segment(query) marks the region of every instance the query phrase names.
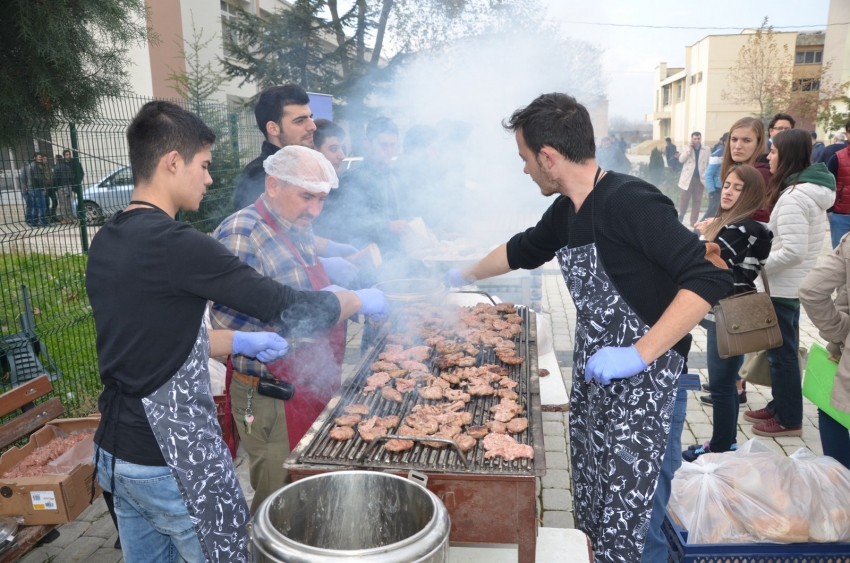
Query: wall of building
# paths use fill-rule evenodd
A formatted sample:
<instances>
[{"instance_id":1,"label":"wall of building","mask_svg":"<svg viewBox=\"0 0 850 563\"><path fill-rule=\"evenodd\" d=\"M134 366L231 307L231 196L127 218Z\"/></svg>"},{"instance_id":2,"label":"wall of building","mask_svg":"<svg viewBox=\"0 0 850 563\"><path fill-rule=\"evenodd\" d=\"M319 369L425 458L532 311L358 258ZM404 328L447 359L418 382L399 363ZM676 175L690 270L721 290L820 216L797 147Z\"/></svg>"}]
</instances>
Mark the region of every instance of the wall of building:
<instances>
[{"instance_id":1,"label":"wall of building","mask_svg":"<svg viewBox=\"0 0 850 563\"><path fill-rule=\"evenodd\" d=\"M829 70L824 77L832 83L842 83L850 80L850 25L836 25L846 22L850 22L850 2L843 0L830 0L828 16L823 52L823 63L832 63ZM838 102L833 104L839 111L846 112L850 110L844 103ZM828 144L825 131L820 126L818 130L819 138ZM850 96L850 88L846 94Z\"/></svg>"}]
</instances>

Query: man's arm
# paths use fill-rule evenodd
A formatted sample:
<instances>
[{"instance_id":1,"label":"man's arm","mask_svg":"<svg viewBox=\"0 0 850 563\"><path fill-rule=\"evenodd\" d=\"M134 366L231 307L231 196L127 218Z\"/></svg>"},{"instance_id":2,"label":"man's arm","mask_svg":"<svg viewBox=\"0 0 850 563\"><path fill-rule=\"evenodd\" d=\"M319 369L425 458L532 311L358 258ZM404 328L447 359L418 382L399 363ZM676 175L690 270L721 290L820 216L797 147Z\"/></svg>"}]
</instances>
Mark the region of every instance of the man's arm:
<instances>
[{"instance_id":1,"label":"man's arm","mask_svg":"<svg viewBox=\"0 0 850 563\"><path fill-rule=\"evenodd\" d=\"M502 244L477 263L461 270L461 277L470 283L476 281L505 274L512 271L508 263L507 252L507 244Z\"/></svg>"},{"instance_id":2,"label":"man's arm","mask_svg":"<svg viewBox=\"0 0 850 563\"><path fill-rule=\"evenodd\" d=\"M695 327L711 308L711 304L695 293L686 289L681 289L655 325L641 338L634 345L644 362L648 365L669 350Z\"/></svg>"}]
</instances>

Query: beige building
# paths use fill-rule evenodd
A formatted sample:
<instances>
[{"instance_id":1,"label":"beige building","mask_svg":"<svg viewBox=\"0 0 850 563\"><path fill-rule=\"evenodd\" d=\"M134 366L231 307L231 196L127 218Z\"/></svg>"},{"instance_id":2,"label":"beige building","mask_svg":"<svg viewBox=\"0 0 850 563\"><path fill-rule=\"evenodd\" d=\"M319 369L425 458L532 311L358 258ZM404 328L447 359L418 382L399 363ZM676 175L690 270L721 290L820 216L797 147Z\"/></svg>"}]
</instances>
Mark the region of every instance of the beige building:
<instances>
[{"instance_id":1,"label":"beige building","mask_svg":"<svg viewBox=\"0 0 850 563\"><path fill-rule=\"evenodd\" d=\"M729 74L736 61L740 50L754 30L746 30L736 35L710 35L691 46L685 48L685 67L670 68L663 62L656 68L655 83L654 112L646 114L646 121L653 123L653 143L646 143L648 152L654 146L663 147L665 138L669 137L679 146L686 144L692 131L701 131L705 143L713 146L737 119L759 112L758 106L737 105L723 99L722 92L730 87ZM778 47L794 54L794 79L798 88L812 87L810 78L819 74L823 58L825 32L799 33L795 32L774 32ZM799 125L812 129L813 123Z\"/></svg>"},{"instance_id":2,"label":"beige building","mask_svg":"<svg viewBox=\"0 0 850 563\"><path fill-rule=\"evenodd\" d=\"M130 72L130 84L132 92L143 97L174 98L178 96L167 77L174 71L185 71L186 67L180 46L192 38L193 23L204 39L215 38L201 53L201 64L217 61L219 57L226 56L223 46L223 22L232 17L238 7L259 15L272 13L290 6L289 2L278 0L144 0L151 17L151 26L160 39L157 44L148 44L132 49L130 55L133 66ZM258 92L254 84L239 85L242 79L234 79L224 84L212 100L222 102L229 100L236 101L253 96Z\"/></svg>"},{"instance_id":3,"label":"beige building","mask_svg":"<svg viewBox=\"0 0 850 563\"><path fill-rule=\"evenodd\" d=\"M843 0L831 0L829 8L827 26L823 48L823 61L832 64L825 74L824 78L834 84L850 82L850 24L850 2ZM850 111L846 104L840 102L835 104L837 109L842 112ZM819 137L828 143L828 139L824 139L826 132L818 128ZM850 97L850 89L844 94Z\"/></svg>"}]
</instances>

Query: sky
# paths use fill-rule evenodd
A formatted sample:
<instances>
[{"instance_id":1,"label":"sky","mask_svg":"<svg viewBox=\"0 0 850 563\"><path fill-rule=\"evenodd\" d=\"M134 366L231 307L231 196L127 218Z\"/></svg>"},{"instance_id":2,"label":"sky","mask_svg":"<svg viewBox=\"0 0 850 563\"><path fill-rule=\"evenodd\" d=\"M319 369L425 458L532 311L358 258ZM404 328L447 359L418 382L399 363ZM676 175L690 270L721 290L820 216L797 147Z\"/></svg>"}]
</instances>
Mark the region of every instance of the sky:
<instances>
[{"instance_id":1,"label":"sky","mask_svg":"<svg viewBox=\"0 0 850 563\"><path fill-rule=\"evenodd\" d=\"M609 116L619 115L631 119L643 121L645 114L652 111L654 95L653 85L654 69L663 61L670 67L684 66L685 46L691 46L707 35L734 34L745 28L757 28L766 16L774 27L815 25L819 28L799 28L799 32L825 29L830 0L717 0L705 1L641 0L597 0L591 4L584 0L549 0L546 19L559 23L564 35L594 44L604 49L603 70L608 80ZM733 27L737 30L705 29L659 29L604 26L573 23L569 22L591 22L639 25L712 27Z\"/></svg>"}]
</instances>

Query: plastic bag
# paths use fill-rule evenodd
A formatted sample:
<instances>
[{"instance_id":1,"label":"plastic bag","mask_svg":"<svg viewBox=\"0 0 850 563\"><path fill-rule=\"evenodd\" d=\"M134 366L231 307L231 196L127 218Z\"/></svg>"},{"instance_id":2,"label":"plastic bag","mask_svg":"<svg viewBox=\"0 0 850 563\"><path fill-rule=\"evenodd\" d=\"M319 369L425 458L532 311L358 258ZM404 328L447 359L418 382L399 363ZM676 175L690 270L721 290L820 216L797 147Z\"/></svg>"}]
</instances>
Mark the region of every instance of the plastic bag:
<instances>
[{"instance_id":1,"label":"plastic bag","mask_svg":"<svg viewBox=\"0 0 850 563\"><path fill-rule=\"evenodd\" d=\"M94 447L94 431L89 431L84 439L71 447L68 451L46 465L44 472L45 475L61 475L69 473L79 464L86 464L93 465Z\"/></svg>"},{"instance_id":2,"label":"plastic bag","mask_svg":"<svg viewBox=\"0 0 850 563\"><path fill-rule=\"evenodd\" d=\"M808 484L797 472L795 463L752 440L735 453L705 454L692 463L683 464L674 479L669 509L683 527L689 531L688 543L738 543L759 542L792 543L809 541L808 507L796 501L808 497Z\"/></svg>"},{"instance_id":3,"label":"plastic bag","mask_svg":"<svg viewBox=\"0 0 850 563\"><path fill-rule=\"evenodd\" d=\"M850 487L850 471L833 458L825 456L816 456L805 448L801 448L789 457L789 462L794 465L802 480L808 484L809 497L797 496L800 500L809 499L809 542L825 542L850 541Z\"/></svg>"}]
</instances>

